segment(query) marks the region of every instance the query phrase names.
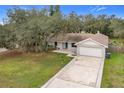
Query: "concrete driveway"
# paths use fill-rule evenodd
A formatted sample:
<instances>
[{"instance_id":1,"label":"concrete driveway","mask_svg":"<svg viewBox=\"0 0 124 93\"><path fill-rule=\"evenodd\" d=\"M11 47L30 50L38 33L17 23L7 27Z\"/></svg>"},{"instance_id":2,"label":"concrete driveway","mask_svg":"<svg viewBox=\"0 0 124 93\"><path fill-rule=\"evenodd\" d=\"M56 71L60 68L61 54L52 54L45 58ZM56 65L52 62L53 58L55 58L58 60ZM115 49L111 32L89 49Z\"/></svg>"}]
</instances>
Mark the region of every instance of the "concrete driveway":
<instances>
[{"instance_id":1,"label":"concrete driveway","mask_svg":"<svg viewBox=\"0 0 124 93\"><path fill-rule=\"evenodd\" d=\"M102 75L103 66L104 62L104 59L102 58L91 57L85 56L80 56L76 57L67 65L60 71L51 79L42 87L49 88L93 88L100 87Z\"/></svg>"}]
</instances>

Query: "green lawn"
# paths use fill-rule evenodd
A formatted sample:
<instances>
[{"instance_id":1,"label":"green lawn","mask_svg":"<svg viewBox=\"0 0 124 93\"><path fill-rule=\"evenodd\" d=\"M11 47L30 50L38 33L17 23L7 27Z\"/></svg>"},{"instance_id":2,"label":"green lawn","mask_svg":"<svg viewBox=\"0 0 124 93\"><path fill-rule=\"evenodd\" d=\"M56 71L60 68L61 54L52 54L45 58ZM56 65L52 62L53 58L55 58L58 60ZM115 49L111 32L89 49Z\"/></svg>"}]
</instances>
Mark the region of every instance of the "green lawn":
<instances>
[{"instance_id":1,"label":"green lawn","mask_svg":"<svg viewBox=\"0 0 124 93\"><path fill-rule=\"evenodd\" d=\"M40 87L54 75L63 67L73 58L70 58L63 54L53 53L45 53L43 54L24 54L12 57L1 57L0 55L0 87Z\"/></svg>"},{"instance_id":2,"label":"green lawn","mask_svg":"<svg viewBox=\"0 0 124 93\"><path fill-rule=\"evenodd\" d=\"M112 53L112 55L110 59L106 59L104 67L104 71L103 75L102 84L101 86L104 88L108 88L106 87L111 88L122 87L120 88L124 87L124 54L118 53Z\"/></svg>"}]
</instances>

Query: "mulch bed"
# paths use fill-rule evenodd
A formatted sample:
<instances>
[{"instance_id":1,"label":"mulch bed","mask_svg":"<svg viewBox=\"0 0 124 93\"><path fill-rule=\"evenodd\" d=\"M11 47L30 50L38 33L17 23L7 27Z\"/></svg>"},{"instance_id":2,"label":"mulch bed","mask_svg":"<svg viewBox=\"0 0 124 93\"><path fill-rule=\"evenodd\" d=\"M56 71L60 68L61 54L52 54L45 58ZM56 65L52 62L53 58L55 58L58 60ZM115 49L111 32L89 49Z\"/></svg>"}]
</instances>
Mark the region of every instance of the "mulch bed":
<instances>
[{"instance_id":1,"label":"mulch bed","mask_svg":"<svg viewBox=\"0 0 124 93\"><path fill-rule=\"evenodd\" d=\"M23 54L23 52L19 50L7 50L9 51L2 52L1 51L0 56L4 56L11 57L17 56Z\"/></svg>"}]
</instances>

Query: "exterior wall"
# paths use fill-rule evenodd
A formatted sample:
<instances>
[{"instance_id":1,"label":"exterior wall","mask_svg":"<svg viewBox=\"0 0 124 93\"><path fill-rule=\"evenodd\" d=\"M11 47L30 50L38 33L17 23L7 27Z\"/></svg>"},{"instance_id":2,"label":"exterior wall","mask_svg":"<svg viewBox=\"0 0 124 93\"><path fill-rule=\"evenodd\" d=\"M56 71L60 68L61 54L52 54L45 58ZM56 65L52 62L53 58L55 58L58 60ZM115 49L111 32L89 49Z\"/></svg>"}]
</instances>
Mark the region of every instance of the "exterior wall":
<instances>
[{"instance_id":1,"label":"exterior wall","mask_svg":"<svg viewBox=\"0 0 124 93\"><path fill-rule=\"evenodd\" d=\"M61 42L57 42L57 49L62 49L63 47ZM48 45L50 45L54 47L55 47L55 42L49 42Z\"/></svg>"},{"instance_id":2,"label":"exterior wall","mask_svg":"<svg viewBox=\"0 0 124 93\"><path fill-rule=\"evenodd\" d=\"M55 42L49 42L48 45L55 46L54 43Z\"/></svg>"},{"instance_id":3,"label":"exterior wall","mask_svg":"<svg viewBox=\"0 0 124 93\"><path fill-rule=\"evenodd\" d=\"M79 53L79 46L77 46L77 55L81 55Z\"/></svg>"},{"instance_id":4,"label":"exterior wall","mask_svg":"<svg viewBox=\"0 0 124 93\"><path fill-rule=\"evenodd\" d=\"M99 45L89 40L85 42L82 44L91 45Z\"/></svg>"},{"instance_id":5,"label":"exterior wall","mask_svg":"<svg viewBox=\"0 0 124 93\"><path fill-rule=\"evenodd\" d=\"M103 57L105 60L106 49L107 48L103 48Z\"/></svg>"},{"instance_id":6,"label":"exterior wall","mask_svg":"<svg viewBox=\"0 0 124 93\"><path fill-rule=\"evenodd\" d=\"M72 47L71 43L68 43L68 49L71 49Z\"/></svg>"},{"instance_id":7,"label":"exterior wall","mask_svg":"<svg viewBox=\"0 0 124 93\"><path fill-rule=\"evenodd\" d=\"M105 48L102 46L94 42L89 40L85 42L82 42L81 44L77 45L77 47L72 47L72 44L73 42L68 42L68 48L67 48L70 51L77 54L77 55L80 55L80 53L81 51L80 51L80 47L89 48L89 49L92 49L93 48L93 49L96 49L96 52L99 52L99 50L98 49L101 49L102 57L104 57L105 58ZM65 42L57 42L57 49L65 49ZM85 50L81 52L87 52L83 54L92 54L91 52L92 52L92 50L91 51L87 49L87 50ZM55 43L54 42L50 42L49 45L55 46ZM94 52L94 55L95 55L95 52ZM98 50L98 51L97 51ZM89 52L89 53L88 52ZM97 55L97 54L96 54Z\"/></svg>"},{"instance_id":8,"label":"exterior wall","mask_svg":"<svg viewBox=\"0 0 124 93\"><path fill-rule=\"evenodd\" d=\"M68 50L72 52L72 54L77 54L77 47L72 47L72 43L68 43Z\"/></svg>"},{"instance_id":9,"label":"exterior wall","mask_svg":"<svg viewBox=\"0 0 124 93\"><path fill-rule=\"evenodd\" d=\"M72 43L70 41L68 44L68 48L69 50L73 50L77 48L76 47L72 47Z\"/></svg>"},{"instance_id":10,"label":"exterior wall","mask_svg":"<svg viewBox=\"0 0 124 93\"><path fill-rule=\"evenodd\" d=\"M77 45L77 55L83 54L88 56L89 55L89 56L92 56L92 55L97 57L104 57L105 58L105 47L102 46L98 44L89 40L89 41L83 42L81 44ZM83 48L81 49L81 47ZM82 51L81 51L82 50ZM82 53L81 53L82 52Z\"/></svg>"},{"instance_id":11,"label":"exterior wall","mask_svg":"<svg viewBox=\"0 0 124 93\"><path fill-rule=\"evenodd\" d=\"M57 49L63 49L63 44L61 42L57 42Z\"/></svg>"},{"instance_id":12,"label":"exterior wall","mask_svg":"<svg viewBox=\"0 0 124 93\"><path fill-rule=\"evenodd\" d=\"M103 46L96 43L92 41L84 41L86 42L81 42L83 43L76 45L79 46L90 47L94 47L103 48Z\"/></svg>"},{"instance_id":13,"label":"exterior wall","mask_svg":"<svg viewBox=\"0 0 124 93\"><path fill-rule=\"evenodd\" d=\"M65 49L65 42L57 42L57 48L61 49ZM72 47L72 43L74 42L70 43L72 42L68 42L68 48L66 49L72 50L70 49L75 49L75 47ZM48 45L56 46L55 45L55 43L53 42L49 42Z\"/></svg>"},{"instance_id":14,"label":"exterior wall","mask_svg":"<svg viewBox=\"0 0 124 93\"><path fill-rule=\"evenodd\" d=\"M72 47L72 43L74 42L68 42L68 46L67 50L71 52L73 54L77 54L77 48L76 47ZM56 50L57 49L61 49L59 50L66 49L65 47L65 43L67 42L57 42ZM55 47L55 43L53 42L49 42L48 44L54 47Z\"/></svg>"}]
</instances>

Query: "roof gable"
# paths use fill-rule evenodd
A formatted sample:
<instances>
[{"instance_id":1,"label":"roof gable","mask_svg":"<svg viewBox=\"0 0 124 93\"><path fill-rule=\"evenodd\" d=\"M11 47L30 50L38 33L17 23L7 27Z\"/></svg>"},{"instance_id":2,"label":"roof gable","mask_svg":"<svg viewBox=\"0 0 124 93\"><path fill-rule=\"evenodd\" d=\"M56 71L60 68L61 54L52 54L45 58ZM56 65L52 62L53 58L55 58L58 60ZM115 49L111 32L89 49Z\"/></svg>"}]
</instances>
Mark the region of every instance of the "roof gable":
<instances>
[{"instance_id":1,"label":"roof gable","mask_svg":"<svg viewBox=\"0 0 124 93\"><path fill-rule=\"evenodd\" d=\"M75 45L79 45L83 43L87 44L85 42L91 41L92 43L93 41L92 45L98 45L102 46L106 48L108 48L108 46L106 46L96 41L91 38L90 38L83 40L75 44ZM90 44L91 44L91 43L90 42Z\"/></svg>"},{"instance_id":2,"label":"roof gable","mask_svg":"<svg viewBox=\"0 0 124 93\"><path fill-rule=\"evenodd\" d=\"M98 33L93 36L89 38L91 38L91 39L102 44L103 45L108 47L108 36L107 36L103 34Z\"/></svg>"},{"instance_id":3,"label":"roof gable","mask_svg":"<svg viewBox=\"0 0 124 93\"><path fill-rule=\"evenodd\" d=\"M99 44L90 39L86 40L88 41L82 42L82 43L86 45L99 45Z\"/></svg>"}]
</instances>

